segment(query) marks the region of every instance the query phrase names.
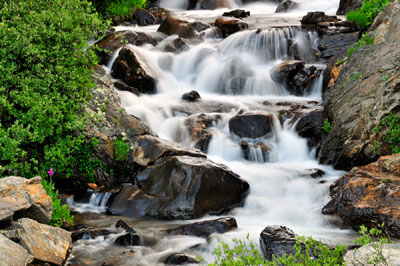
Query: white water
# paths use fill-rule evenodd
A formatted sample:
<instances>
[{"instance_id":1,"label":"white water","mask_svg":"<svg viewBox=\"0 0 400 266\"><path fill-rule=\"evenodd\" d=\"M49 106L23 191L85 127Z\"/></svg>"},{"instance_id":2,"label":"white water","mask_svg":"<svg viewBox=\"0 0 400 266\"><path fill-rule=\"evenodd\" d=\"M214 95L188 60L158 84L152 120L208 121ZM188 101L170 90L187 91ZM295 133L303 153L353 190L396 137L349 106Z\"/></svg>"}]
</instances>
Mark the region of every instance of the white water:
<instances>
[{"instance_id":1,"label":"white water","mask_svg":"<svg viewBox=\"0 0 400 266\"><path fill-rule=\"evenodd\" d=\"M157 95L143 95L139 97L126 91L119 91L123 106L129 113L146 121L155 132L161 137L189 145L194 145L184 121L191 114L205 113L212 116L218 114L220 117L210 129L214 135L206 153L209 159L227 165L250 184L250 193L243 207L234 209L228 215L236 217L239 229L222 235L213 234L207 240L189 236L159 236L159 230L153 228L149 234L149 226L161 227L178 222L162 222L150 224L132 224L134 228L139 230L139 234L150 235L154 242L151 246L135 247L135 253L129 255L130 260L121 260L120 265L164 265L160 262L169 254L184 251L197 244L204 244L205 248L191 253L202 255L209 262L214 261L211 252L221 241L232 243L233 238L244 239L248 233L251 240L258 244L261 231L268 225L284 225L294 230L297 234L311 236L329 243L338 243L347 244L351 238L351 231L341 230L330 223L330 217L321 215L321 209L329 200L329 185L344 173L319 164L315 158L315 152L308 149L305 139L300 138L296 133L293 126L294 121L287 120L281 125L278 119L279 107L276 102L290 102L307 105L309 101L320 101L322 90L322 76L314 82L311 92L301 97L291 96L283 86L272 81L269 72L275 65L293 56L288 46L289 39L297 44L299 56L308 64L323 68L320 63L310 56L311 48L316 48L316 34L303 32L295 27L280 29L269 29L259 32L252 30L237 33L223 40L208 39L202 43L191 47L188 51L176 54L161 52L165 43L161 43L156 47L132 47L157 75ZM236 115L239 111L263 113L272 113L275 117L273 136L254 140L245 140L253 144L261 142L272 148L265 162L260 148L252 148L249 156L251 161L244 160L240 145L241 139L229 132L228 122L230 118ZM331 14L335 13L339 1L299 0L300 8L291 12L296 15L306 11L323 10ZM119 254L111 242L97 239L89 243L82 241L74 247L73 254L84 254L85 245L97 245L100 251L110 249ZM276 4L266 3L254 3L243 8L270 14L276 9ZM196 103L183 103L180 99L181 95L191 90L197 90L203 99ZM327 174L321 179L313 179L302 174L308 169L319 168ZM215 11L180 11L182 15L199 16L206 14L216 14ZM180 0L171 1L164 0L165 7L184 8ZM156 27L147 27L139 29L150 32L155 31ZM80 210L89 210L86 205L80 206L74 205ZM117 30L133 29L120 26ZM200 220L217 218L212 216ZM105 211L104 205L99 209ZM270 104L264 105L267 100ZM232 3L233 8L237 3Z\"/></svg>"}]
</instances>

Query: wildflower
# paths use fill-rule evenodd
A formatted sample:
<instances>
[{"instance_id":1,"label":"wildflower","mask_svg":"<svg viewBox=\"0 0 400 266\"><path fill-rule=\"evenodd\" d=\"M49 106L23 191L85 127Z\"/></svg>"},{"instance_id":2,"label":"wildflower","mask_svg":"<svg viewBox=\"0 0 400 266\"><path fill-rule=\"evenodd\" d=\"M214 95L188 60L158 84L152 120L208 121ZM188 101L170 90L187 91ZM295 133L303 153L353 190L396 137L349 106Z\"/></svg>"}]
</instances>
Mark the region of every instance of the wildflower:
<instances>
[{"instance_id":1,"label":"wildflower","mask_svg":"<svg viewBox=\"0 0 400 266\"><path fill-rule=\"evenodd\" d=\"M50 170L46 172L49 174L49 176L53 176L54 174L53 168L50 168Z\"/></svg>"}]
</instances>

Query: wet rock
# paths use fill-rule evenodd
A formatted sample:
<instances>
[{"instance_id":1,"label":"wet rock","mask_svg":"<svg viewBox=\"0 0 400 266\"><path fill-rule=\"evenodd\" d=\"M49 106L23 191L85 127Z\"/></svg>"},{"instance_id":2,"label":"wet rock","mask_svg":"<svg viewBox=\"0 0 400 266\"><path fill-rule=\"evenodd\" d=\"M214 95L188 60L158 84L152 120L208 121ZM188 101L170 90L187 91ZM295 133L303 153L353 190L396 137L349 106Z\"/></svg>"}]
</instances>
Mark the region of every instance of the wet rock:
<instances>
[{"instance_id":1,"label":"wet rock","mask_svg":"<svg viewBox=\"0 0 400 266\"><path fill-rule=\"evenodd\" d=\"M132 17L132 22L139 25L139 26L143 26L152 25L157 23L157 19L148 11L144 9L136 9Z\"/></svg>"},{"instance_id":2,"label":"wet rock","mask_svg":"<svg viewBox=\"0 0 400 266\"><path fill-rule=\"evenodd\" d=\"M362 5L363 0L340 0L339 7L337 11L337 15L345 15L348 11L355 10L359 9Z\"/></svg>"},{"instance_id":3,"label":"wet rock","mask_svg":"<svg viewBox=\"0 0 400 266\"><path fill-rule=\"evenodd\" d=\"M301 174L303 176L311 176L313 178L319 178L325 175L325 172L323 170L316 168L312 168L314 169L308 169Z\"/></svg>"},{"instance_id":4,"label":"wet rock","mask_svg":"<svg viewBox=\"0 0 400 266\"><path fill-rule=\"evenodd\" d=\"M254 143L250 143L245 141L241 141L240 144L242 151L242 152L244 159L252 161L263 162L267 162L269 159L269 155L272 148L262 142Z\"/></svg>"},{"instance_id":5,"label":"wet rock","mask_svg":"<svg viewBox=\"0 0 400 266\"><path fill-rule=\"evenodd\" d=\"M24 179L26 178L11 176L13 177L0 178L0 223L9 223L13 218L18 218L25 217L33 219L42 223L49 223L51 219L52 215L53 206L51 198L47 194L41 183L41 177L36 177L29 179Z\"/></svg>"},{"instance_id":6,"label":"wet rock","mask_svg":"<svg viewBox=\"0 0 400 266\"><path fill-rule=\"evenodd\" d=\"M157 22L155 23L160 24L166 19L166 18L169 13L170 12L166 9L159 7L152 7L148 9L147 8L148 12L149 12L156 18Z\"/></svg>"},{"instance_id":7,"label":"wet rock","mask_svg":"<svg viewBox=\"0 0 400 266\"><path fill-rule=\"evenodd\" d=\"M116 228L121 228L127 232L126 234L117 238L115 243L116 243L121 246L130 246L141 245L143 241L142 240L140 236L136 233L137 232L122 220L119 220L116 224Z\"/></svg>"},{"instance_id":8,"label":"wet rock","mask_svg":"<svg viewBox=\"0 0 400 266\"><path fill-rule=\"evenodd\" d=\"M194 157L206 157L204 153L199 150L193 148L187 147L177 143L159 138L147 135L136 138L134 146L133 157L136 163L142 166L147 166L155 163L158 159L169 156L175 156L186 155Z\"/></svg>"},{"instance_id":9,"label":"wet rock","mask_svg":"<svg viewBox=\"0 0 400 266\"><path fill-rule=\"evenodd\" d=\"M168 233L172 235L185 235L201 237L206 238L213 233L217 233L222 234L237 228L237 224L235 218L231 217L227 217L225 218L221 218L214 220L208 220L180 226L176 228L167 230Z\"/></svg>"},{"instance_id":10,"label":"wet rock","mask_svg":"<svg viewBox=\"0 0 400 266\"><path fill-rule=\"evenodd\" d=\"M248 28L248 24L244 21L239 19L226 17L221 17L216 19L215 24L216 27L221 30L222 34L224 38L239 31L243 30Z\"/></svg>"},{"instance_id":11,"label":"wet rock","mask_svg":"<svg viewBox=\"0 0 400 266\"><path fill-rule=\"evenodd\" d=\"M228 12L223 13L222 17L223 16L225 16L237 18L242 18L250 16L250 12L248 11L247 11L240 9L235 9L237 10L233 10Z\"/></svg>"},{"instance_id":12,"label":"wet rock","mask_svg":"<svg viewBox=\"0 0 400 266\"><path fill-rule=\"evenodd\" d=\"M273 126L273 115L269 114L243 114L241 115L237 115L229 120L229 128L230 132L242 138L256 138L265 137L272 134Z\"/></svg>"},{"instance_id":13,"label":"wet rock","mask_svg":"<svg viewBox=\"0 0 400 266\"><path fill-rule=\"evenodd\" d=\"M33 257L22 247L1 234L0 235L0 256L1 260L0 265L9 266L9 265L18 266L25 266L29 264L29 263L33 261Z\"/></svg>"},{"instance_id":14,"label":"wet rock","mask_svg":"<svg viewBox=\"0 0 400 266\"><path fill-rule=\"evenodd\" d=\"M234 207L242 205L249 189L249 185L225 166L214 163L202 157L176 156L159 159L154 165L148 167L137 175L137 182L140 188L136 188L132 186L125 186L120 193L116 195L109 209L111 214L139 217L147 216L165 219L191 219L200 217L208 213L211 214L221 213Z\"/></svg>"},{"instance_id":15,"label":"wet rock","mask_svg":"<svg viewBox=\"0 0 400 266\"><path fill-rule=\"evenodd\" d=\"M192 22L188 24L189 26L195 30L195 31L200 32L204 31L206 29L211 28L211 25L200 21L194 21L196 22Z\"/></svg>"},{"instance_id":16,"label":"wet rock","mask_svg":"<svg viewBox=\"0 0 400 266\"><path fill-rule=\"evenodd\" d=\"M105 229L97 230L89 227L84 224L78 224L69 229L70 232L71 230L71 237L73 242L83 239L94 239L99 236L105 236L111 233L109 231Z\"/></svg>"},{"instance_id":17,"label":"wet rock","mask_svg":"<svg viewBox=\"0 0 400 266\"><path fill-rule=\"evenodd\" d=\"M305 64L303 61L295 60L287 60L274 67L271 71L271 78L275 81L280 83L285 81L286 80L292 80L295 75L296 75L298 71L304 68Z\"/></svg>"},{"instance_id":18,"label":"wet rock","mask_svg":"<svg viewBox=\"0 0 400 266\"><path fill-rule=\"evenodd\" d=\"M202 39L196 31L189 25L190 23L182 18L176 17L178 16L168 15L166 19L164 20L160 26L157 31L160 32L164 33L168 35L173 35L175 34L182 38L183 38L194 41L201 41Z\"/></svg>"},{"instance_id":19,"label":"wet rock","mask_svg":"<svg viewBox=\"0 0 400 266\"><path fill-rule=\"evenodd\" d=\"M386 232L393 236L400 237L400 154L381 157L378 161L365 166L355 167L331 185L330 192L332 199L322 210L322 214L332 214L337 215L342 219L344 223L351 226L356 229L361 225L374 227L373 220L380 224L384 222Z\"/></svg>"},{"instance_id":20,"label":"wet rock","mask_svg":"<svg viewBox=\"0 0 400 266\"><path fill-rule=\"evenodd\" d=\"M318 110L314 110L309 112L305 114L300 118L296 124L296 130L301 137L307 139L308 146L311 148L319 147L318 148L319 151L321 144L326 140L327 134L323 129L325 120L323 116L323 110L322 109Z\"/></svg>"},{"instance_id":21,"label":"wet rock","mask_svg":"<svg viewBox=\"0 0 400 266\"><path fill-rule=\"evenodd\" d=\"M114 52L126 44L131 44L137 46L141 46L147 44L157 45L157 41L149 35L145 33L141 32L123 31L115 32L109 34L95 44L102 50L96 52L101 59L99 63L105 65L109 62Z\"/></svg>"},{"instance_id":22,"label":"wet rock","mask_svg":"<svg viewBox=\"0 0 400 266\"><path fill-rule=\"evenodd\" d=\"M338 21L338 18L335 16L329 16L327 15L323 12L318 11L316 12L308 12L301 20L302 25L317 25L318 23L325 22L334 22Z\"/></svg>"},{"instance_id":23,"label":"wet rock","mask_svg":"<svg viewBox=\"0 0 400 266\"><path fill-rule=\"evenodd\" d=\"M297 7L297 4L294 2L290 0L286 0L282 2L281 2L276 9L275 13L279 13L286 12Z\"/></svg>"},{"instance_id":24,"label":"wet rock","mask_svg":"<svg viewBox=\"0 0 400 266\"><path fill-rule=\"evenodd\" d=\"M195 147L205 152L206 152L209 144L212 138L212 132L208 129L215 121L219 119L219 117L214 117L201 113L202 114L190 116L186 119L184 123L189 130L192 141L196 142Z\"/></svg>"},{"instance_id":25,"label":"wet rock","mask_svg":"<svg viewBox=\"0 0 400 266\"><path fill-rule=\"evenodd\" d=\"M336 57L336 58L345 56L349 46L356 42L359 38L359 32L355 32L351 33L342 33L331 35L323 35L319 42L319 48L322 52L322 57L325 58Z\"/></svg>"},{"instance_id":26,"label":"wet rock","mask_svg":"<svg viewBox=\"0 0 400 266\"><path fill-rule=\"evenodd\" d=\"M12 224L4 233L5 236L20 244L24 248L36 259L45 262L51 263L57 265L63 265L68 256L69 250L72 244L70 233L60 228L53 227L39 223L33 220L26 218L22 218Z\"/></svg>"},{"instance_id":27,"label":"wet rock","mask_svg":"<svg viewBox=\"0 0 400 266\"><path fill-rule=\"evenodd\" d=\"M185 39L178 37L171 42L165 45L167 46L164 47L164 51L167 52L177 53L188 50L189 48L188 42Z\"/></svg>"},{"instance_id":28,"label":"wet rock","mask_svg":"<svg viewBox=\"0 0 400 266\"><path fill-rule=\"evenodd\" d=\"M228 8L229 6L229 1L227 0L189 0L188 3L188 8L186 9L195 9L198 5L201 9L212 10L219 8Z\"/></svg>"},{"instance_id":29,"label":"wet rock","mask_svg":"<svg viewBox=\"0 0 400 266\"><path fill-rule=\"evenodd\" d=\"M189 102L193 102L198 100L201 99L200 95L197 91L193 90L187 93L184 93L182 96L182 100L189 101Z\"/></svg>"},{"instance_id":30,"label":"wet rock","mask_svg":"<svg viewBox=\"0 0 400 266\"><path fill-rule=\"evenodd\" d=\"M139 92L150 94L156 93L156 76L149 66L147 64L136 52L132 46L126 46L120 50L119 55L115 61L112 67L112 76L120 79L130 86L138 88Z\"/></svg>"},{"instance_id":31,"label":"wet rock","mask_svg":"<svg viewBox=\"0 0 400 266\"><path fill-rule=\"evenodd\" d=\"M176 253L167 257L164 263L169 265L173 264L171 265L189 264L189 263L194 264L201 263L198 261L192 256L182 253Z\"/></svg>"},{"instance_id":32,"label":"wet rock","mask_svg":"<svg viewBox=\"0 0 400 266\"><path fill-rule=\"evenodd\" d=\"M379 258L380 261L373 264L377 266L392 265L400 265L400 243L386 244L381 244L373 242L366 245L355 250L351 250L346 253L344 257L344 261L347 266L357 266L361 265L360 262L365 262L370 261L374 258ZM379 248L378 252L376 247L375 249L376 244Z\"/></svg>"},{"instance_id":33,"label":"wet rock","mask_svg":"<svg viewBox=\"0 0 400 266\"><path fill-rule=\"evenodd\" d=\"M128 85L122 81L120 80L118 80L113 83L113 84L115 88L119 90L132 92L134 94L138 96L141 94L139 90L136 88L132 87Z\"/></svg>"}]
</instances>

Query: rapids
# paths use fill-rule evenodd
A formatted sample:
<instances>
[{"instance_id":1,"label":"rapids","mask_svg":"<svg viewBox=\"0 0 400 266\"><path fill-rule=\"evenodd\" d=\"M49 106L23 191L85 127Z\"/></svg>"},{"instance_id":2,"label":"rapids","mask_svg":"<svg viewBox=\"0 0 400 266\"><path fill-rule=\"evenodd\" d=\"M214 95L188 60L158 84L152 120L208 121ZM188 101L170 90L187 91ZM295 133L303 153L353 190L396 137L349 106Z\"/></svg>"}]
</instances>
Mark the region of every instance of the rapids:
<instances>
[{"instance_id":1,"label":"rapids","mask_svg":"<svg viewBox=\"0 0 400 266\"><path fill-rule=\"evenodd\" d=\"M162 261L170 254L184 251L189 254L200 255L208 262L213 262L212 250L222 241L231 244L233 238L244 239L247 235L255 243L259 243L259 235L266 225L285 225L300 235L309 235L329 243L349 244L353 236L352 231L339 229L330 217L321 215L321 209L329 200L329 185L344 173L326 165L320 165L315 157L315 151L308 148L306 140L299 137L294 129L296 122L289 119L282 124L278 120L278 109L275 104L279 102L291 102L305 105L317 101L316 109L321 103L322 77L315 81L310 92L300 98L290 94L285 87L271 80L270 70L282 61L293 57L287 41L297 42L297 53L306 64L316 66L323 71L324 65L311 56L311 49L317 46L317 33L302 31L298 26L300 17L308 11L322 10L329 14L335 14L339 0L298 0L299 8L283 15L292 19L280 20L280 29L272 28L276 22L269 24L268 18L283 17L273 14L277 4L269 2L258 2L245 5L231 0L231 8L243 8L262 18L261 32L253 29L234 34L225 39L208 38L200 44L191 46L189 50L178 54L162 52L166 40L155 46L132 47L157 75L157 94L137 96L129 92L119 91L123 106L127 112L146 121L159 137L194 146L184 122L188 116L202 113L221 116L210 129L213 135L207 151L208 158L216 162L225 164L250 184L250 193L243 207L232 210L228 215L236 218L239 229L222 235L214 234L207 239L185 236L166 236L164 229L194 221L163 221L127 218L122 218L143 236L145 245L138 247L118 247L112 244L112 240L99 237L93 240L80 240L74 244L70 263L80 265L102 265L96 263L107 261L116 265L163 265ZM273 136L247 142L262 142L272 148L268 158L264 158L259 148L251 148L248 160L244 160L240 145L241 139L231 134L227 125L230 118L243 111L272 113L275 117ZM104 211L109 195L94 195L89 204L84 205L69 201L72 208L82 213L77 217L90 226L114 230L113 225L119 218L95 213ZM203 10L185 11L185 0L162 0L161 5L191 19L200 18L213 19L225 10ZM199 91L202 101L195 103L185 103L181 101L182 94L192 90ZM327 173L320 179L314 179L301 173L312 168L318 168ZM117 27L116 30L139 30L155 33L157 26L142 27ZM107 67L110 68L117 55L117 52ZM212 219L217 216L209 216L198 220ZM200 248L193 249L198 244Z\"/></svg>"}]
</instances>

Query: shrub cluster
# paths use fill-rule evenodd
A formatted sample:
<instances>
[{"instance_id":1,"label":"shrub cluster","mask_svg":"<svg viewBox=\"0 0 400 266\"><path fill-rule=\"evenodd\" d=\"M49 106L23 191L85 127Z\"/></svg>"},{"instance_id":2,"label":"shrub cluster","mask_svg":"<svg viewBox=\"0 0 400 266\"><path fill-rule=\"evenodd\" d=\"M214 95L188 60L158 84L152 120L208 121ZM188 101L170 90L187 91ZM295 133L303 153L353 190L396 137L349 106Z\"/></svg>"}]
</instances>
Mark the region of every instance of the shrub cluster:
<instances>
[{"instance_id":1,"label":"shrub cluster","mask_svg":"<svg viewBox=\"0 0 400 266\"><path fill-rule=\"evenodd\" d=\"M354 21L360 27L364 28L372 24L375 18L392 0L364 0L360 9L355 11L350 11L346 13L346 19L349 21Z\"/></svg>"},{"instance_id":2,"label":"shrub cluster","mask_svg":"<svg viewBox=\"0 0 400 266\"><path fill-rule=\"evenodd\" d=\"M93 0L97 10L106 18L113 18L116 16L126 16L130 15L134 12L136 8L142 8L146 7L147 3L147 0Z\"/></svg>"}]
</instances>

